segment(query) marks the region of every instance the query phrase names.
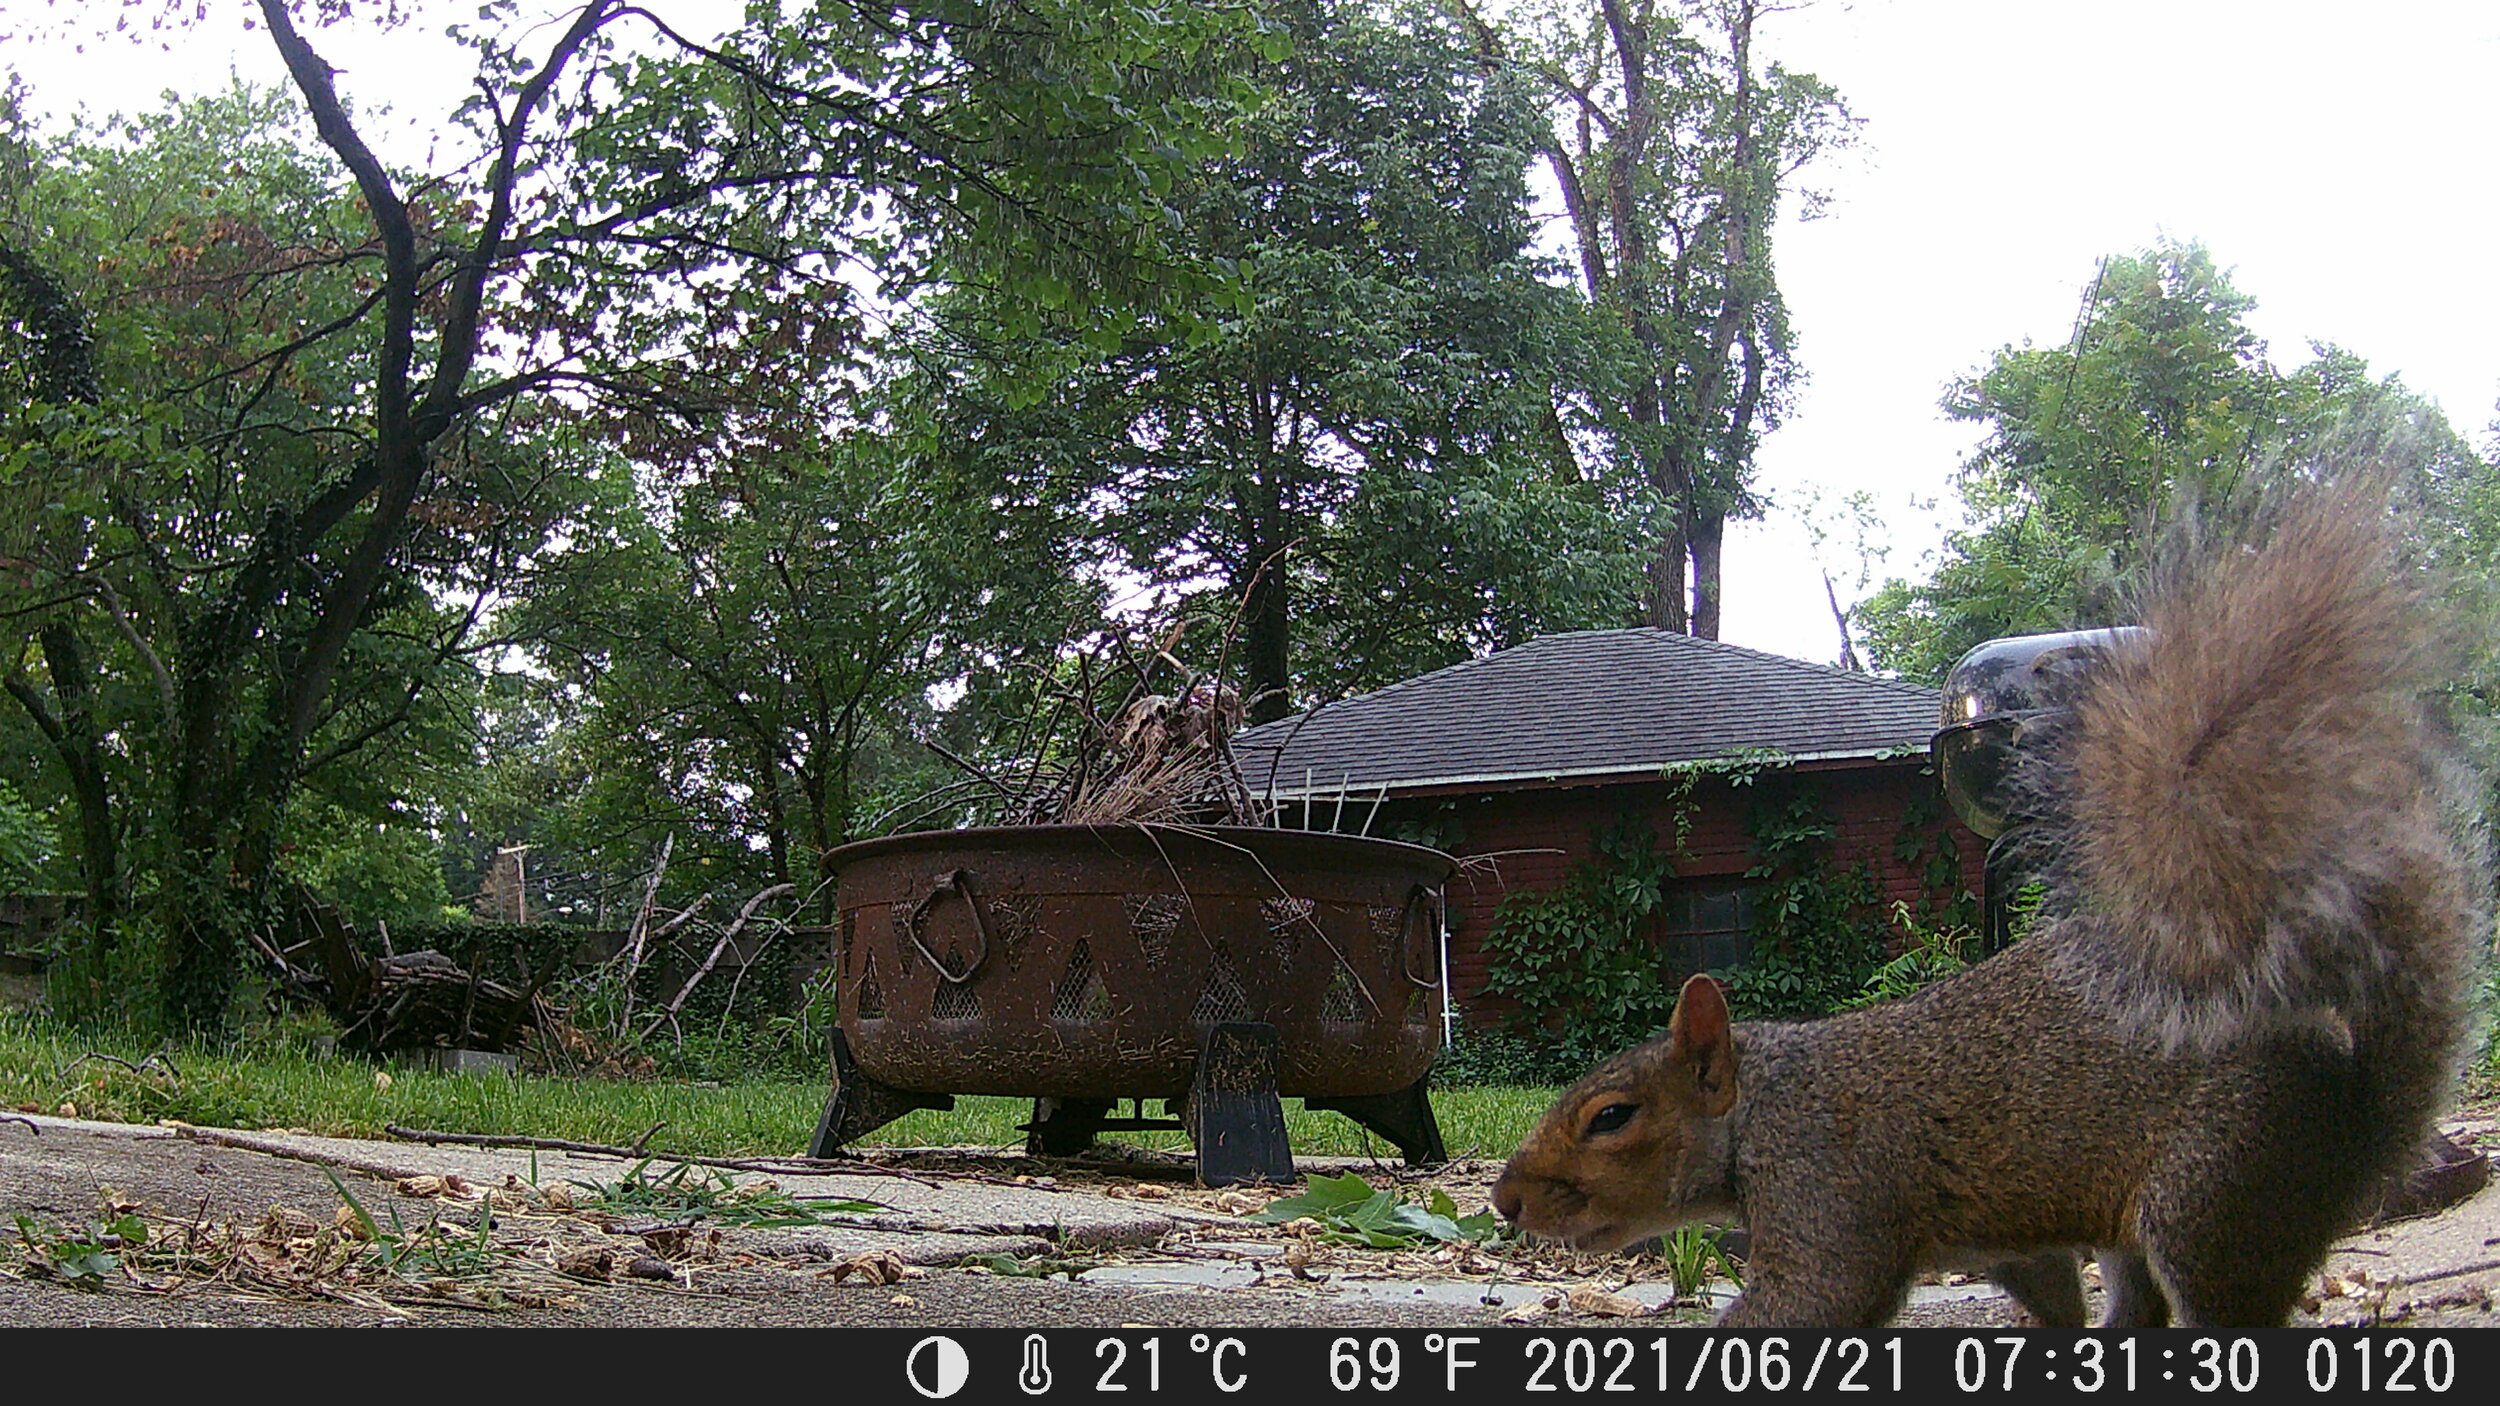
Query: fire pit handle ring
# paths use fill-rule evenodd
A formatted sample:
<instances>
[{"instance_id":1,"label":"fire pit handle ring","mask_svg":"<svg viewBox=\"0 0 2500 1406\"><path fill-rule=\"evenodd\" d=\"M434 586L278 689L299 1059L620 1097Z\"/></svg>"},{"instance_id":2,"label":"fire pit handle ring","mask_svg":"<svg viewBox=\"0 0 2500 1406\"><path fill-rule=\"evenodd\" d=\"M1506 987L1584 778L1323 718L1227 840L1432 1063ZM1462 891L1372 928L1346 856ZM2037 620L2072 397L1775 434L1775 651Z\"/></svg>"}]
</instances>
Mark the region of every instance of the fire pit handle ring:
<instances>
[{"instance_id":1,"label":"fire pit handle ring","mask_svg":"<svg viewBox=\"0 0 2500 1406\"><path fill-rule=\"evenodd\" d=\"M990 946L985 920L968 871L959 869L939 876L933 882L930 893L912 908L907 928L912 942L945 982L959 986L969 982L986 961ZM928 912L940 898L951 893L961 896L971 916L977 944L976 953L960 975L950 970L931 949L924 938Z\"/></svg>"},{"instance_id":2,"label":"fire pit handle ring","mask_svg":"<svg viewBox=\"0 0 2500 1406\"><path fill-rule=\"evenodd\" d=\"M1439 890L1418 883L1411 890L1404 908L1398 938L1400 971L1410 983L1426 990L1436 989L1439 983L1438 936L1443 917L1442 906L1443 898ZM1411 936L1414 926L1413 919L1419 906L1425 907L1431 920L1426 928L1427 946L1434 954L1433 973L1420 977L1415 971Z\"/></svg>"}]
</instances>

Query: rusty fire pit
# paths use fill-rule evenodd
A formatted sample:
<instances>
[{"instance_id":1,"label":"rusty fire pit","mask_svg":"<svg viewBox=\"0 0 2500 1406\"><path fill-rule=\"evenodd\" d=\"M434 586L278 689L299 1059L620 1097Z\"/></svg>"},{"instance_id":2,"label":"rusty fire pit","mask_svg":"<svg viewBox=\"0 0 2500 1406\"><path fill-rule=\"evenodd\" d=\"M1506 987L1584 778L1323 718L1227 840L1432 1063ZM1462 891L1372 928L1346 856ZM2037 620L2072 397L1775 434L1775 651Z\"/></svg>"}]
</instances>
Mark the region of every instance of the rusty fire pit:
<instances>
[{"instance_id":1,"label":"rusty fire pit","mask_svg":"<svg viewBox=\"0 0 2500 1406\"><path fill-rule=\"evenodd\" d=\"M1295 830L1134 824L1007 827L910 834L849 845L828 856L839 883L838 1023L834 1038L835 1086L811 1151L821 1157L915 1107L948 1107L957 1093L1034 1097L1029 1146L1038 1153L1074 1154L1108 1128L1183 1127L1198 1147L1202 1181L1292 1178L1279 1095L1343 1112L1395 1143L1412 1163L1446 1159L1423 1085L1440 1042L1442 892L1456 862L1438 851L1389 841ZM1111 1117L1118 1098L1162 1098L1179 1120Z\"/></svg>"}]
</instances>

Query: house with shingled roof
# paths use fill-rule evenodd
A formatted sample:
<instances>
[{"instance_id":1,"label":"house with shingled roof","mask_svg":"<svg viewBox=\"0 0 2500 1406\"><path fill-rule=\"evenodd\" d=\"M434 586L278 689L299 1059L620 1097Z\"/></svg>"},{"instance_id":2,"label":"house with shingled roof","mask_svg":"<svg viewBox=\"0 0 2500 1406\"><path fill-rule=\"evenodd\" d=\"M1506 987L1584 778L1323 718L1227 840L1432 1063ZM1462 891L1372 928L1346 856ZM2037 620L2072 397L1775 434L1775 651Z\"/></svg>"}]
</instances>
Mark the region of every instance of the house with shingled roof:
<instances>
[{"instance_id":1,"label":"house with shingled roof","mask_svg":"<svg viewBox=\"0 0 2500 1406\"><path fill-rule=\"evenodd\" d=\"M1551 889L1592 858L1597 834L1629 817L1645 819L1673 852L1674 879L1654 923L1662 982L1738 965L1751 953L1752 894L1763 886L1747 816L1761 789L1711 772L1710 764L1753 757L1786 786L1809 787L1832 826L1831 862L1866 866L1885 898L1933 914L1979 890L1986 846L1942 806L1926 752L1941 708L1936 691L1653 628L1556 634L1240 733L1231 744L1249 788L1277 804L1284 825L1416 840L1470 860L1448 894L1450 988L1474 1020L1498 1018L1500 1003L1482 999L1483 940L1506 896Z\"/></svg>"}]
</instances>

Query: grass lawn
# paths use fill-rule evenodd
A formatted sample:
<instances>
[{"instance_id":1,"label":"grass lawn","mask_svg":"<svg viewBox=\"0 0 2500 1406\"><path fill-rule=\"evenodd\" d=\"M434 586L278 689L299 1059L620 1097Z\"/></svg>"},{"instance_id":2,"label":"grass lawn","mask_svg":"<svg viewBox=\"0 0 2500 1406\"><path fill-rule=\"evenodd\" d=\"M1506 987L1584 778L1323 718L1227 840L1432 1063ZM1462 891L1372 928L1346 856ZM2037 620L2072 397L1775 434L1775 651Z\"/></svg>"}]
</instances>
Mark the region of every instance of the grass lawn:
<instances>
[{"instance_id":1,"label":"grass lawn","mask_svg":"<svg viewBox=\"0 0 2500 1406\"><path fill-rule=\"evenodd\" d=\"M826 1089L822 1081L742 1081L713 1086L674 1082L451 1075L343 1058L323 1059L284 1045L179 1051L149 1063L147 1047L92 1043L49 1022L0 1011L0 1107L55 1113L72 1104L80 1117L149 1123L162 1119L244 1129L295 1128L326 1135L382 1138L385 1123L455 1132L533 1136L628 1144L657 1122L668 1125L650 1141L654 1148L703 1155L788 1155L802 1152L822 1110ZM1454 1156L1506 1157L1556 1094L1552 1088L1492 1087L1432 1091L1445 1142ZM952 1112L917 1111L864 1138L862 1145L1021 1145L1029 1100L966 1096ZM1286 1115L1294 1148L1301 1153L1393 1157L1395 1150L1338 1114L1307 1111L1289 1098ZM1115 1134L1139 1145L1180 1150L1187 1144L1176 1132ZM142 1065L136 1071L90 1053Z\"/></svg>"}]
</instances>

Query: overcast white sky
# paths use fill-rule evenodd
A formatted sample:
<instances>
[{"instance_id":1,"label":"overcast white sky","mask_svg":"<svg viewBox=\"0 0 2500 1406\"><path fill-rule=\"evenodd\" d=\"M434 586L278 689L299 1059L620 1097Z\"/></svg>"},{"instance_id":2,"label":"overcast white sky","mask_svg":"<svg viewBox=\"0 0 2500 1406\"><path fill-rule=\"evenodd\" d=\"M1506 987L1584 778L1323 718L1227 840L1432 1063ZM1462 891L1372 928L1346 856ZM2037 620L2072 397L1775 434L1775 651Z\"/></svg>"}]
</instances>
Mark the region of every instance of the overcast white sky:
<instances>
[{"instance_id":1,"label":"overcast white sky","mask_svg":"<svg viewBox=\"0 0 2500 1406\"><path fill-rule=\"evenodd\" d=\"M1948 477L1972 435L1935 411L1944 384L2007 344L2064 342L2099 256L2134 251L2163 235L2203 241L2258 305L2250 318L2279 366L2306 361L2310 340L2337 342L2438 400L2453 423L2483 444L2500 386L2500 260L2494 257L2496 121L2490 93L2500 65L2500 7L2487 0L2385 0L2377 5L2285 0L1828 0L1765 21L1760 40L1776 59L1833 83L1863 120L1864 147L1821 177L1836 199L1824 218L1782 230L1779 270L1811 381L1791 422L1763 446L1762 481L1783 508L1802 503L1808 486L1879 493L1892 534L1891 572L1913 575L1953 510ZM1805 533L1785 510L1730 534L1725 637L1734 642L1828 662L1838 645ZM1914 511L1911 498L1944 498L1941 514ZM1831 565L1846 587L1855 564L1841 551Z\"/></svg>"},{"instance_id":2,"label":"overcast white sky","mask_svg":"<svg viewBox=\"0 0 2500 1406\"><path fill-rule=\"evenodd\" d=\"M1971 438L1935 411L1943 386L2005 344L2063 342L2099 256L2141 249L2162 234L2203 241L2259 305L2251 319L2282 366L2304 361L2311 339L2336 341L2438 400L2458 427L2484 441L2500 389L2500 260L2492 255L2497 125L2489 93L2500 64L2500 7L2489 0L2383 0L2371 5L2290 0L1821 0L1765 21L1758 40L1767 55L1832 82L1864 123L1862 145L1811 177L1835 197L1823 219L1782 228L1777 258L1810 381L1790 422L1764 444L1760 463L1773 515L1730 533L1725 637L1740 644L1827 662L1838 650L1814 550L1798 516L1813 494L1875 493L1886 518L1889 573L1915 574L1953 512L1949 476ZM221 86L230 63L267 82L281 76L264 36L239 31L240 0L211 0L212 22L159 43L28 41L21 28L54 28L76 5L1 0L0 30L22 31L0 54L30 82L38 110L142 107L161 90ZM331 31L317 40L351 94L397 93L411 124L442 109L429 84L462 82L458 55L414 29L373 43ZM722 0L648 0L669 17L735 14ZM1847 595L1857 562L1837 541L1824 554Z\"/></svg>"}]
</instances>

